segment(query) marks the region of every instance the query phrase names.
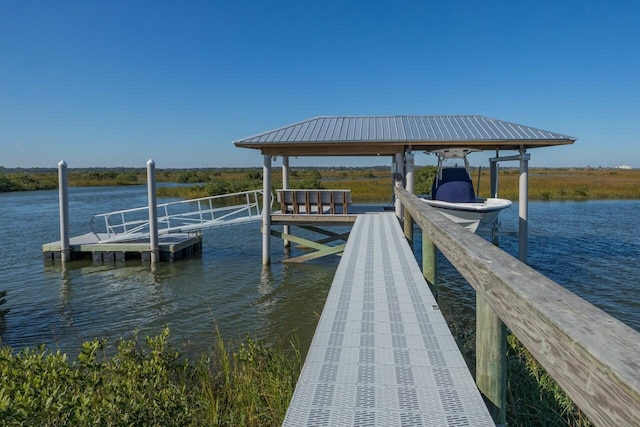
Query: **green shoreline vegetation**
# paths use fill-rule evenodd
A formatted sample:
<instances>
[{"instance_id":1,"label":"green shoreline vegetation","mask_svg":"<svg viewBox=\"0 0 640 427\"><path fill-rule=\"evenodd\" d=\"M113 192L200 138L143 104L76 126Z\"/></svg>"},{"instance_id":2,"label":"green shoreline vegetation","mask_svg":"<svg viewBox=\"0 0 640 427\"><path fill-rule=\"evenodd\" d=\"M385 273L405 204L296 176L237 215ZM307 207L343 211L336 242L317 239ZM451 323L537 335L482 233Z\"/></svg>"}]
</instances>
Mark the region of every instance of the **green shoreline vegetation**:
<instances>
[{"instance_id":1,"label":"green shoreline vegetation","mask_svg":"<svg viewBox=\"0 0 640 427\"><path fill-rule=\"evenodd\" d=\"M217 347L194 363L182 359L169 343L169 331L166 327L158 336L146 338L142 344L137 336L110 346L104 339L84 343L76 361L70 361L66 355L40 347L16 352L8 346L0 347L0 425L219 425L275 426L281 424L301 368L300 349L294 346L290 349L266 346L249 338L231 351L218 336L211 339ZM509 335L507 424L522 426L553 425L586 426L592 425L516 338ZM530 169L529 174L529 198L538 200L640 199L640 170L588 169ZM354 202L388 202L392 198L389 167L370 168L294 168L291 172L291 188L351 189ZM160 182L178 182L192 185L158 188L159 197L196 198L262 188L261 169L235 169L158 170L155 178ZM146 182L146 169L83 169L68 171L71 186L140 185ZM10 170L0 167L0 192L57 189L57 170ZM474 330L468 315L450 307L446 318L472 371L474 363ZM518 170L503 168L500 173L500 197L517 200ZM416 193L429 193L435 167L427 166L416 170ZM487 197L489 185L488 171L481 171L479 195ZM281 188L281 177L274 171L273 188Z\"/></svg>"},{"instance_id":2,"label":"green shoreline vegetation","mask_svg":"<svg viewBox=\"0 0 640 427\"><path fill-rule=\"evenodd\" d=\"M629 170L596 168L531 168L529 172L529 199L546 201L559 200L635 199L640 199L640 170ZM384 202L391 200L391 180L389 168L380 166L356 168L291 168L290 183L292 188L351 189L352 197L355 203ZM258 168L221 168L217 169L159 169L156 176L157 182L173 182L193 185L158 188L159 197L199 198L262 188L262 170ZM115 168L111 169L96 168L92 169L69 169L69 186L105 186L146 184L146 170L137 168ZM0 192L54 189L58 186L57 170L51 169L9 169L0 167ZM518 199L519 174L517 169L502 168L499 177L499 187L500 197L514 200ZM435 170L433 166L417 167L415 175L415 193L429 194ZM479 195L486 198L489 194L489 175L486 169L481 171ZM272 189L281 188L281 176L274 167ZM477 186L478 168L472 171L475 186Z\"/></svg>"},{"instance_id":3,"label":"green shoreline vegetation","mask_svg":"<svg viewBox=\"0 0 640 427\"><path fill-rule=\"evenodd\" d=\"M135 332L132 339L118 341L112 346L105 340L92 340L83 344L77 360L71 362L64 353L48 351L43 347L22 350L16 353L9 347L0 347L0 426L40 425L45 426L205 426L273 426L281 425L301 368L300 355L296 350L287 351L283 348L269 348L249 338L233 351L227 349L218 334L216 348L208 355L204 355L194 363L182 359L169 342L169 328L165 327L158 335L140 340ZM106 357L107 349L114 355Z\"/></svg>"},{"instance_id":4,"label":"green shoreline vegetation","mask_svg":"<svg viewBox=\"0 0 640 427\"><path fill-rule=\"evenodd\" d=\"M165 327L158 335L141 340L134 331L133 338L112 343L97 339L83 343L77 359L73 362L61 351L49 351L42 346L14 352L9 346L0 347L0 426L40 425L75 426L157 425L186 426L281 426L303 364L298 347L292 339L290 348L266 346L248 337L231 351L217 334L215 348L195 362L185 361L169 342L169 328ZM567 426L586 427L592 425L514 336L508 335L508 367L507 424L521 426ZM459 343L467 361L473 355L471 334L467 330ZM457 338L461 338L461 329L450 323Z\"/></svg>"}]
</instances>

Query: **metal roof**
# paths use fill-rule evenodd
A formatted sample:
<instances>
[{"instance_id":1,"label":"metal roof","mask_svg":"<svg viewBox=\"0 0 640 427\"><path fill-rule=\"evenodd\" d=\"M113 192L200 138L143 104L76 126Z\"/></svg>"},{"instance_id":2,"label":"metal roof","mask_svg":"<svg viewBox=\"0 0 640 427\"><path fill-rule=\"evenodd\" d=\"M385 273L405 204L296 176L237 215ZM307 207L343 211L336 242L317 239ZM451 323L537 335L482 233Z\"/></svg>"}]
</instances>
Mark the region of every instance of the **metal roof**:
<instances>
[{"instance_id":1,"label":"metal roof","mask_svg":"<svg viewBox=\"0 0 640 427\"><path fill-rule=\"evenodd\" d=\"M237 147L260 149L266 154L323 155L358 155L387 154L403 151L406 145L416 150L427 150L457 146L466 146L484 149L513 149L570 144L576 139L566 135L509 122L476 115L422 115L418 116L360 116L316 117L235 141ZM321 146L323 150L309 148ZM368 146L371 150L364 149L363 145Z\"/></svg>"}]
</instances>

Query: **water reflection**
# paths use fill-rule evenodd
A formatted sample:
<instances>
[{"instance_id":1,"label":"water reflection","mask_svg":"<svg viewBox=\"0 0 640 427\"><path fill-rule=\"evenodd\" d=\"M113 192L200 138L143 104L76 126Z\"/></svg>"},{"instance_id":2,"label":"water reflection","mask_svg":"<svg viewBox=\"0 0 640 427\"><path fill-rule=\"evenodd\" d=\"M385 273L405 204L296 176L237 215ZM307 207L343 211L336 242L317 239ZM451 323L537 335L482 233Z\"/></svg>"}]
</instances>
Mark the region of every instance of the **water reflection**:
<instances>
[{"instance_id":1,"label":"water reflection","mask_svg":"<svg viewBox=\"0 0 640 427\"><path fill-rule=\"evenodd\" d=\"M274 281L274 277L272 273L270 265L263 265L260 278L260 284L258 288L259 294L264 296L269 294L273 291Z\"/></svg>"},{"instance_id":2,"label":"water reflection","mask_svg":"<svg viewBox=\"0 0 640 427\"><path fill-rule=\"evenodd\" d=\"M65 320L64 327L71 327L73 324L73 318L71 306L71 278L69 273L65 264L62 264L60 268L59 306L59 310L61 317Z\"/></svg>"}]
</instances>

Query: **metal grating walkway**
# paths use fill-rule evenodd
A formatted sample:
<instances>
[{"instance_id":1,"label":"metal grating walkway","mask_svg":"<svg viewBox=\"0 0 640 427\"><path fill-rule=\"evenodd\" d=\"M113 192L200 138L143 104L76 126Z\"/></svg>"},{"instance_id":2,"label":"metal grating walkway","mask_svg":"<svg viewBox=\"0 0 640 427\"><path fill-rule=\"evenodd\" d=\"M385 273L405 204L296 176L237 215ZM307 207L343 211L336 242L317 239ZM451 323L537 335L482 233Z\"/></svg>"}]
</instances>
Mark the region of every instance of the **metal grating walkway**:
<instances>
[{"instance_id":1,"label":"metal grating walkway","mask_svg":"<svg viewBox=\"0 0 640 427\"><path fill-rule=\"evenodd\" d=\"M354 225L338 268L283 425L291 426L494 426L483 400L429 289L394 214L385 213L360 215Z\"/></svg>"}]
</instances>

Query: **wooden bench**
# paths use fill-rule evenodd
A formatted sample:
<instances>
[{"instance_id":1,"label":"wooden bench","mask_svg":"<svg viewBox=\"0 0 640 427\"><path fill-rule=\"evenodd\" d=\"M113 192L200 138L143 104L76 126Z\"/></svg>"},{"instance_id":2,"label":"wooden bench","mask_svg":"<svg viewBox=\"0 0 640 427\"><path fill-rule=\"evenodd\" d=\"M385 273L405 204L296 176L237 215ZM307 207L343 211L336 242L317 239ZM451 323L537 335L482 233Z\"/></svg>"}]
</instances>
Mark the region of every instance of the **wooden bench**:
<instances>
[{"instance_id":1,"label":"wooden bench","mask_svg":"<svg viewBox=\"0 0 640 427\"><path fill-rule=\"evenodd\" d=\"M306 189L280 189L276 191L282 214L332 214L330 215L342 214L347 215L351 201L351 197L350 190L328 190Z\"/></svg>"}]
</instances>

